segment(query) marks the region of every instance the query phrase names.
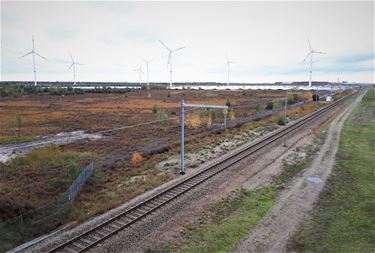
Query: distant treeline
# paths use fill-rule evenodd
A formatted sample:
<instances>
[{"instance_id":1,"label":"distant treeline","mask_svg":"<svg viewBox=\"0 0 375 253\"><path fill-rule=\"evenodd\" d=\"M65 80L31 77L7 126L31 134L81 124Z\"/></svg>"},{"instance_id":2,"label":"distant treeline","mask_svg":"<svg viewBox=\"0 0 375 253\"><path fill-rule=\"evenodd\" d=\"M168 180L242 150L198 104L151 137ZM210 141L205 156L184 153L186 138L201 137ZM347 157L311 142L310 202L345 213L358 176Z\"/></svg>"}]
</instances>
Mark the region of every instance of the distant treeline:
<instances>
[{"instance_id":1,"label":"distant treeline","mask_svg":"<svg viewBox=\"0 0 375 253\"><path fill-rule=\"evenodd\" d=\"M134 90L130 88L126 89L113 89L110 87L93 87L93 89L85 89L70 87L65 88L59 87L45 87L33 86L17 85L15 86L0 86L0 97L20 97L20 96L36 94L42 95L46 94L47 95L59 96L64 95L69 95L89 93L125 93Z\"/></svg>"}]
</instances>

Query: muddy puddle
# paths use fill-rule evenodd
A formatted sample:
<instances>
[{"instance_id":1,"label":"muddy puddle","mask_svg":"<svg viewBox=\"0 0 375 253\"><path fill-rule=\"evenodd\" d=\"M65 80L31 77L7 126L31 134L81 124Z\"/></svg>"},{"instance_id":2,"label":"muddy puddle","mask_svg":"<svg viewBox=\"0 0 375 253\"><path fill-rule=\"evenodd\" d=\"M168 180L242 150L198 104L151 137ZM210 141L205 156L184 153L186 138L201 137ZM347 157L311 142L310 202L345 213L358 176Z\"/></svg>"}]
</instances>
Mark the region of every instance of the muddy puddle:
<instances>
[{"instance_id":1,"label":"muddy puddle","mask_svg":"<svg viewBox=\"0 0 375 253\"><path fill-rule=\"evenodd\" d=\"M26 154L34 149L52 145L65 144L71 143L75 141L84 139L95 140L102 138L102 135L98 134L94 134L86 133L83 131L74 131L72 132L63 132L53 135L49 135L41 137L35 140L30 142L16 143L12 144L0 145L0 162L5 163L19 156Z\"/></svg>"}]
</instances>

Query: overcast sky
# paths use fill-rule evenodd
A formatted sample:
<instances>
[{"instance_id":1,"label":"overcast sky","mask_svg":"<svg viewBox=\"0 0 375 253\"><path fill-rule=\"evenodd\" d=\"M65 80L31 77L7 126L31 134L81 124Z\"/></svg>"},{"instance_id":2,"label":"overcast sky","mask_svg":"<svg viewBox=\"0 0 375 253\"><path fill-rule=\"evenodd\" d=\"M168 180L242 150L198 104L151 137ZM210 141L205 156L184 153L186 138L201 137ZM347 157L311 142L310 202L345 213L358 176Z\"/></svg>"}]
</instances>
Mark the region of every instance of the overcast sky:
<instances>
[{"instance_id":1,"label":"overcast sky","mask_svg":"<svg viewBox=\"0 0 375 253\"><path fill-rule=\"evenodd\" d=\"M362 82L374 82L374 2L282 2L105 2L1 2L1 80L33 80L32 57L18 58L32 49L31 38L34 34L36 51L50 60L36 59L38 80L61 81L69 81L73 79L73 72L67 69L71 63L69 52L79 62L85 65L77 67L77 81L138 81L138 73L134 71L142 62L142 58L156 58L150 65L150 81L169 81L167 62L168 51L157 41L162 39L170 48L187 47L173 55L173 80L178 81L205 81L226 82L226 54L234 63L231 67L231 82L264 82L308 80L308 64L300 64L308 52L307 37L315 50L328 52L324 55L318 55L314 64L313 80L326 81L337 81L338 76L342 80Z\"/></svg>"}]
</instances>

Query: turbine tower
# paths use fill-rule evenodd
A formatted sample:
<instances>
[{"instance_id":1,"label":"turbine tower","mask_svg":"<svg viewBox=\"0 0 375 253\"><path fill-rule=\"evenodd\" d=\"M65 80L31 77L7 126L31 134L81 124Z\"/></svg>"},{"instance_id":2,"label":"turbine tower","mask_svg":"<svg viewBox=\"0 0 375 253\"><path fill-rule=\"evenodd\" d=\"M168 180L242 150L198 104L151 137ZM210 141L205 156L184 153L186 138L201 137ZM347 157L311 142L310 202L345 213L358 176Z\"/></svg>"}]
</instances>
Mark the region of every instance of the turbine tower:
<instances>
[{"instance_id":1,"label":"turbine tower","mask_svg":"<svg viewBox=\"0 0 375 253\"><path fill-rule=\"evenodd\" d=\"M312 76L313 60L313 55L316 54L325 54L325 52L316 51L313 49L312 48L309 40L308 38L309 51L307 55L303 61L302 63L304 63L307 59L308 58L310 57L310 62L309 66L310 64L309 75L309 87L311 87L312 81Z\"/></svg>"},{"instance_id":2,"label":"turbine tower","mask_svg":"<svg viewBox=\"0 0 375 253\"><path fill-rule=\"evenodd\" d=\"M229 78L230 68L230 64L235 63L231 61L230 61L228 57L229 56L226 56L226 60L227 70L227 86L229 86Z\"/></svg>"},{"instance_id":3,"label":"turbine tower","mask_svg":"<svg viewBox=\"0 0 375 253\"><path fill-rule=\"evenodd\" d=\"M139 83L141 87L142 85L142 80L141 82L142 75L144 72L142 70L142 63L139 67L139 68L133 70L139 72Z\"/></svg>"},{"instance_id":4,"label":"turbine tower","mask_svg":"<svg viewBox=\"0 0 375 253\"><path fill-rule=\"evenodd\" d=\"M170 70L170 81L169 90L172 86L172 54L184 48L185 48L185 46L175 49L171 49L160 40L159 41L169 52L167 66L167 68L169 64Z\"/></svg>"},{"instance_id":5,"label":"turbine tower","mask_svg":"<svg viewBox=\"0 0 375 253\"><path fill-rule=\"evenodd\" d=\"M155 59L153 58L151 59L143 59L143 60L146 64L146 69L147 85L147 89L149 89L149 63L153 61Z\"/></svg>"},{"instance_id":6,"label":"turbine tower","mask_svg":"<svg viewBox=\"0 0 375 253\"><path fill-rule=\"evenodd\" d=\"M72 68L73 66L74 80L74 85L76 85L76 65L84 65L80 63L74 61L74 59L71 54L69 54L72 61L72 63L68 69L68 70Z\"/></svg>"},{"instance_id":7,"label":"turbine tower","mask_svg":"<svg viewBox=\"0 0 375 253\"><path fill-rule=\"evenodd\" d=\"M39 56L39 57L44 59L48 61L48 59L42 56L35 51L34 38L34 36L32 36L32 50L28 53L18 58L20 59L26 56L31 54L32 55L33 63L34 80L34 86L37 86L36 73L35 59L35 55Z\"/></svg>"}]
</instances>

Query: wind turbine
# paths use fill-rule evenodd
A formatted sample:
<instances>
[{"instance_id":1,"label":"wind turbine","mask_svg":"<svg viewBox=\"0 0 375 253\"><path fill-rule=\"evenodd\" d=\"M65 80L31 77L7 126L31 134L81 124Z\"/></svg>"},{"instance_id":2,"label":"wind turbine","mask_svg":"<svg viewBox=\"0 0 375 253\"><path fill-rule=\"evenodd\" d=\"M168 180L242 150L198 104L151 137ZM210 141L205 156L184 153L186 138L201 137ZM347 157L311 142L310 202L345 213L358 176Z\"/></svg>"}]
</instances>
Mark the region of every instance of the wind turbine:
<instances>
[{"instance_id":1,"label":"wind turbine","mask_svg":"<svg viewBox=\"0 0 375 253\"><path fill-rule=\"evenodd\" d=\"M140 86L142 86L142 82L141 79L142 75L144 72L142 70L142 63L139 67L139 68L133 70L139 72L139 82Z\"/></svg>"},{"instance_id":2,"label":"wind turbine","mask_svg":"<svg viewBox=\"0 0 375 253\"><path fill-rule=\"evenodd\" d=\"M312 75L313 59L313 55L316 54L325 54L325 52L316 51L313 49L312 48L309 40L308 38L309 50L309 51L307 55L303 61L302 63L303 63L308 59L306 58L310 57L310 67L309 74L310 72L309 79L309 87L311 87L312 81Z\"/></svg>"},{"instance_id":3,"label":"wind turbine","mask_svg":"<svg viewBox=\"0 0 375 253\"><path fill-rule=\"evenodd\" d=\"M72 68L73 66L74 80L74 85L76 85L76 65L84 65L80 63L74 61L74 59L71 54L69 54L72 61L72 63L68 69L68 70Z\"/></svg>"},{"instance_id":4,"label":"wind turbine","mask_svg":"<svg viewBox=\"0 0 375 253\"><path fill-rule=\"evenodd\" d=\"M227 70L227 86L229 86L229 76L230 68L230 64L231 64L235 62L230 61L228 57L229 56L226 56L226 60Z\"/></svg>"},{"instance_id":5,"label":"wind turbine","mask_svg":"<svg viewBox=\"0 0 375 253\"><path fill-rule=\"evenodd\" d=\"M153 59L143 59L143 60L146 64L146 69L147 83L147 87L149 90L149 63L153 61L155 58L151 58Z\"/></svg>"},{"instance_id":6,"label":"wind turbine","mask_svg":"<svg viewBox=\"0 0 375 253\"><path fill-rule=\"evenodd\" d=\"M159 41L169 52L167 66L167 68L169 64L170 70L170 83L169 88L173 87L172 86L172 54L184 48L185 48L185 46L175 49L171 49L160 40Z\"/></svg>"},{"instance_id":7,"label":"wind turbine","mask_svg":"<svg viewBox=\"0 0 375 253\"><path fill-rule=\"evenodd\" d=\"M35 55L39 56L39 57L44 59L48 61L48 59L42 56L35 51L34 38L34 36L32 36L32 50L28 53L18 58L20 59L28 55L32 54L33 64L34 80L34 86L37 86L36 75L35 57Z\"/></svg>"}]
</instances>

